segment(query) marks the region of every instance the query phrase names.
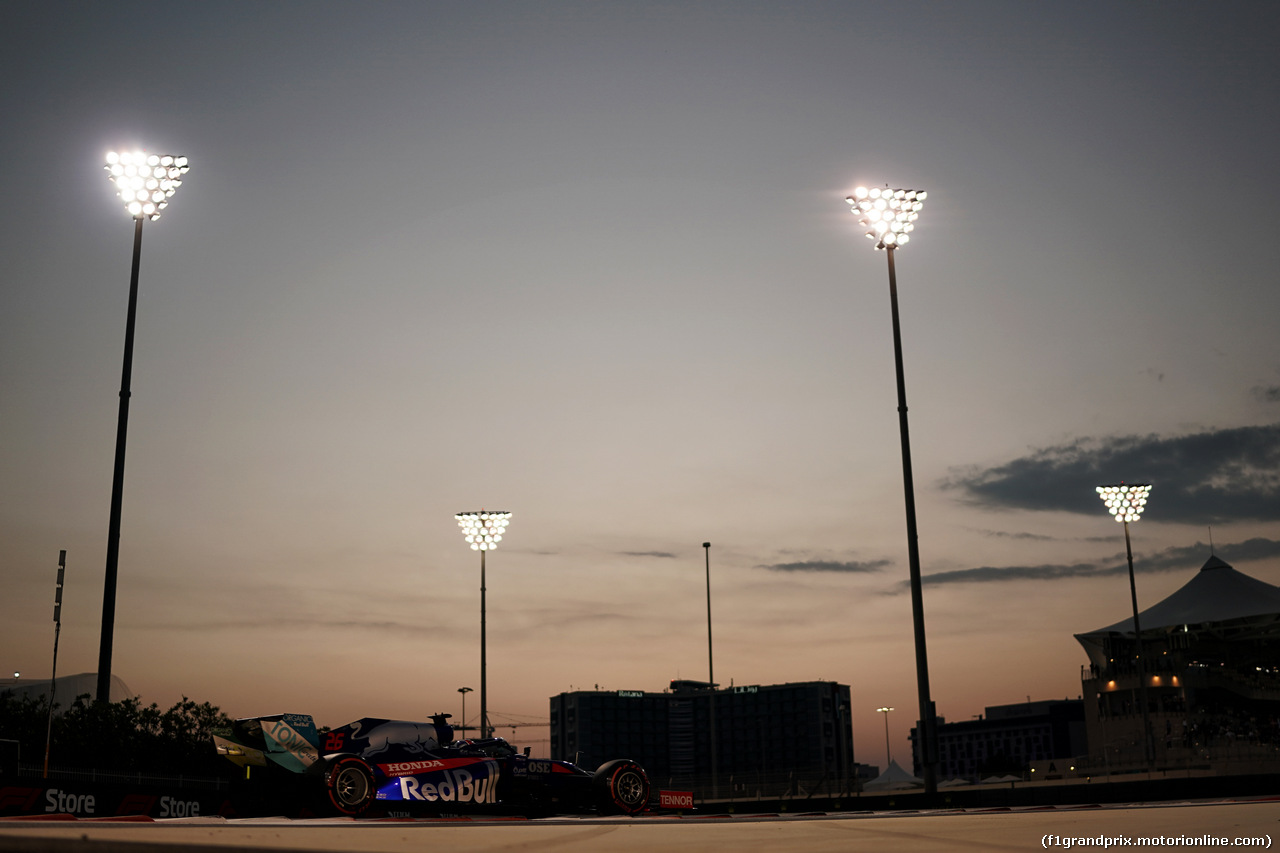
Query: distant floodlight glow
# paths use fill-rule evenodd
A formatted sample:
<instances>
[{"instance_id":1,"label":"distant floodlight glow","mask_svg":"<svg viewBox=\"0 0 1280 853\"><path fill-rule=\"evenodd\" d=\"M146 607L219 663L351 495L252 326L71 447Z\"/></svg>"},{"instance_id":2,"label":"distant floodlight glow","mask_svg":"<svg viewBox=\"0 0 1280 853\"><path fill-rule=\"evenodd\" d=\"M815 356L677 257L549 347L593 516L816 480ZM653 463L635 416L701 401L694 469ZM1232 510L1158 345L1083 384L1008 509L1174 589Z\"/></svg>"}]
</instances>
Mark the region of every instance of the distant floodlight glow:
<instances>
[{"instance_id":1,"label":"distant floodlight glow","mask_svg":"<svg viewBox=\"0 0 1280 853\"><path fill-rule=\"evenodd\" d=\"M870 188L859 186L846 200L850 206L850 211L859 217L859 224L868 229L865 235L876 241L876 249L894 248L908 242L905 232L912 231L927 192L910 189Z\"/></svg>"},{"instance_id":2,"label":"distant floodlight glow","mask_svg":"<svg viewBox=\"0 0 1280 853\"><path fill-rule=\"evenodd\" d=\"M136 218L158 219L161 211L183 182L178 179L189 171L188 158L171 155L149 155L142 151L128 152L112 152L107 153L104 167L130 215Z\"/></svg>"},{"instance_id":3,"label":"distant floodlight glow","mask_svg":"<svg viewBox=\"0 0 1280 853\"><path fill-rule=\"evenodd\" d=\"M1121 523L1136 522L1144 511L1151 488L1151 484L1127 484L1123 484L1100 486L1096 487L1096 491L1107 507L1110 514L1115 517L1116 521Z\"/></svg>"},{"instance_id":4,"label":"distant floodlight glow","mask_svg":"<svg viewBox=\"0 0 1280 853\"><path fill-rule=\"evenodd\" d=\"M502 511L482 511L475 512L459 512L455 517L471 549L484 551L496 549L511 518L511 513Z\"/></svg>"}]
</instances>

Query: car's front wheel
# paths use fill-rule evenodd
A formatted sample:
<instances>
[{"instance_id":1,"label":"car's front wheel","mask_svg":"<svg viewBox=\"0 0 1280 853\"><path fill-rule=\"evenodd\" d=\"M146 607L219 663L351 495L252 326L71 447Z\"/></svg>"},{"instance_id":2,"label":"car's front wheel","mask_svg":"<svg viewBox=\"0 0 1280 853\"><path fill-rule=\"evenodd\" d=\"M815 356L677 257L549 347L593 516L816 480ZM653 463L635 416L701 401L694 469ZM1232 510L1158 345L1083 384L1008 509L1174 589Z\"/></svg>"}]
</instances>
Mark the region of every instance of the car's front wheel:
<instances>
[{"instance_id":1,"label":"car's front wheel","mask_svg":"<svg viewBox=\"0 0 1280 853\"><path fill-rule=\"evenodd\" d=\"M630 760L621 759L609 762L599 767L593 776L602 787L602 804L605 810L631 814L639 813L647 807L650 791L650 783L644 770L640 765Z\"/></svg>"},{"instance_id":2,"label":"car's front wheel","mask_svg":"<svg viewBox=\"0 0 1280 853\"><path fill-rule=\"evenodd\" d=\"M324 784L328 802L333 808L343 815L358 816L366 812L376 795L372 770L362 759L354 756L347 756L333 760L324 773Z\"/></svg>"}]
</instances>

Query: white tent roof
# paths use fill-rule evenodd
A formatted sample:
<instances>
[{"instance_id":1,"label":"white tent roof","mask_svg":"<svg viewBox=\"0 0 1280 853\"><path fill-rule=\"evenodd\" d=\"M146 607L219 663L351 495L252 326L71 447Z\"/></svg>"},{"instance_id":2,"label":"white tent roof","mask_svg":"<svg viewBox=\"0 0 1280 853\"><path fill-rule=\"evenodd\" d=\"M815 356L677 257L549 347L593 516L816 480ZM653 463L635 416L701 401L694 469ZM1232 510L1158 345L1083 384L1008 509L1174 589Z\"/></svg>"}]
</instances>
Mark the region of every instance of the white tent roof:
<instances>
[{"instance_id":1,"label":"white tent roof","mask_svg":"<svg viewBox=\"0 0 1280 853\"><path fill-rule=\"evenodd\" d=\"M873 780L864 784L864 789L874 789L879 788L884 789L907 788L922 785L923 781L899 766L896 761L891 760L886 770Z\"/></svg>"},{"instance_id":2,"label":"white tent roof","mask_svg":"<svg viewBox=\"0 0 1280 853\"><path fill-rule=\"evenodd\" d=\"M1232 620L1258 616L1280 615L1280 588L1239 572L1216 556L1211 556L1198 573L1185 585L1160 602L1140 612L1139 617L1144 634L1149 630ZM1077 637L1118 633L1133 635L1133 617L1112 625L1082 634Z\"/></svg>"},{"instance_id":3,"label":"white tent roof","mask_svg":"<svg viewBox=\"0 0 1280 853\"><path fill-rule=\"evenodd\" d=\"M74 702L77 696L87 694L91 697L96 696L97 673L89 672L81 674L57 676L56 681L56 689L55 701L59 707L59 713L65 712ZM20 678L9 682L0 683L0 691L8 691L13 693L15 697L28 697L35 700L50 693L50 682L48 678ZM108 701L118 702L135 696L117 674L111 674Z\"/></svg>"},{"instance_id":4,"label":"white tent roof","mask_svg":"<svg viewBox=\"0 0 1280 853\"><path fill-rule=\"evenodd\" d=\"M1232 636L1275 637L1280 631L1280 588L1239 572L1216 556L1211 556L1198 573L1182 587L1158 603L1138 613L1144 636L1185 628L1189 632ZM1107 638L1132 638L1134 634L1133 617L1108 626L1076 636L1095 666L1105 666L1107 655Z\"/></svg>"},{"instance_id":5,"label":"white tent roof","mask_svg":"<svg viewBox=\"0 0 1280 853\"><path fill-rule=\"evenodd\" d=\"M1007 774L1005 775L988 777L981 780L979 784L998 784L1023 781L1018 775Z\"/></svg>"}]
</instances>

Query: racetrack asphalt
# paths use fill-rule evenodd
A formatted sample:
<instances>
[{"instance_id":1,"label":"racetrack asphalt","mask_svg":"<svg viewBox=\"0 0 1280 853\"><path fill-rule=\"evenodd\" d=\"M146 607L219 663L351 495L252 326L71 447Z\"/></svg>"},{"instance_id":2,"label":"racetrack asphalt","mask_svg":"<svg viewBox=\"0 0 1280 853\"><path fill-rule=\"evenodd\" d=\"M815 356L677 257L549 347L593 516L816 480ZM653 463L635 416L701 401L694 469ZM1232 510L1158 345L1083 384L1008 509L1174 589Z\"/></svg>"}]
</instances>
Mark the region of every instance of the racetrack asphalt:
<instances>
[{"instance_id":1,"label":"racetrack asphalt","mask_svg":"<svg viewBox=\"0 0 1280 853\"><path fill-rule=\"evenodd\" d=\"M262 853L266 851L392 853L438 849L459 853L506 851L670 851L876 851L1024 851L1040 849L1181 847L1188 850L1267 849L1280 837L1280 798L1091 807L835 813L780 815L471 820L409 819L355 821L348 819L315 820L190 818L166 820L132 819L0 819L0 851L31 853L156 853L181 850L191 853Z\"/></svg>"}]
</instances>

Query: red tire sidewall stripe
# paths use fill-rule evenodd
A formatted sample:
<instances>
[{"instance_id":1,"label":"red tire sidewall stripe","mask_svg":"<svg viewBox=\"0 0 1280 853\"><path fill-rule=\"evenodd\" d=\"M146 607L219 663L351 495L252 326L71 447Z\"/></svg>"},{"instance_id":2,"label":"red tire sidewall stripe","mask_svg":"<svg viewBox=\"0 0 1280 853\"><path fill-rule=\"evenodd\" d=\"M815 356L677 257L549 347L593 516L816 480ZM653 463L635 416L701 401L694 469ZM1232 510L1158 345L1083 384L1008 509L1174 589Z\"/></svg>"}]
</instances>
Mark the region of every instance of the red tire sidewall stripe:
<instances>
[{"instance_id":1,"label":"red tire sidewall stripe","mask_svg":"<svg viewBox=\"0 0 1280 853\"><path fill-rule=\"evenodd\" d=\"M328 778L332 779L348 764L353 763L365 769L371 789L373 785L372 773L368 772L367 765L361 759L354 757L347 757L336 762L328 772ZM326 792L329 800L333 807L343 814L348 815L355 815L361 813L367 806L357 809L350 809L339 802L332 783L326 783Z\"/></svg>"},{"instance_id":2,"label":"red tire sidewall stripe","mask_svg":"<svg viewBox=\"0 0 1280 853\"><path fill-rule=\"evenodd\" d=\"M633 805L624 803L620 800L618 788L616 781L619 775L627 771L637 769L635 764L627 763L616 768L610 779L609 791L611 798L616 806L625 813L630 814L634 813L639 810Z\"/></svg>"}]
</instances>

